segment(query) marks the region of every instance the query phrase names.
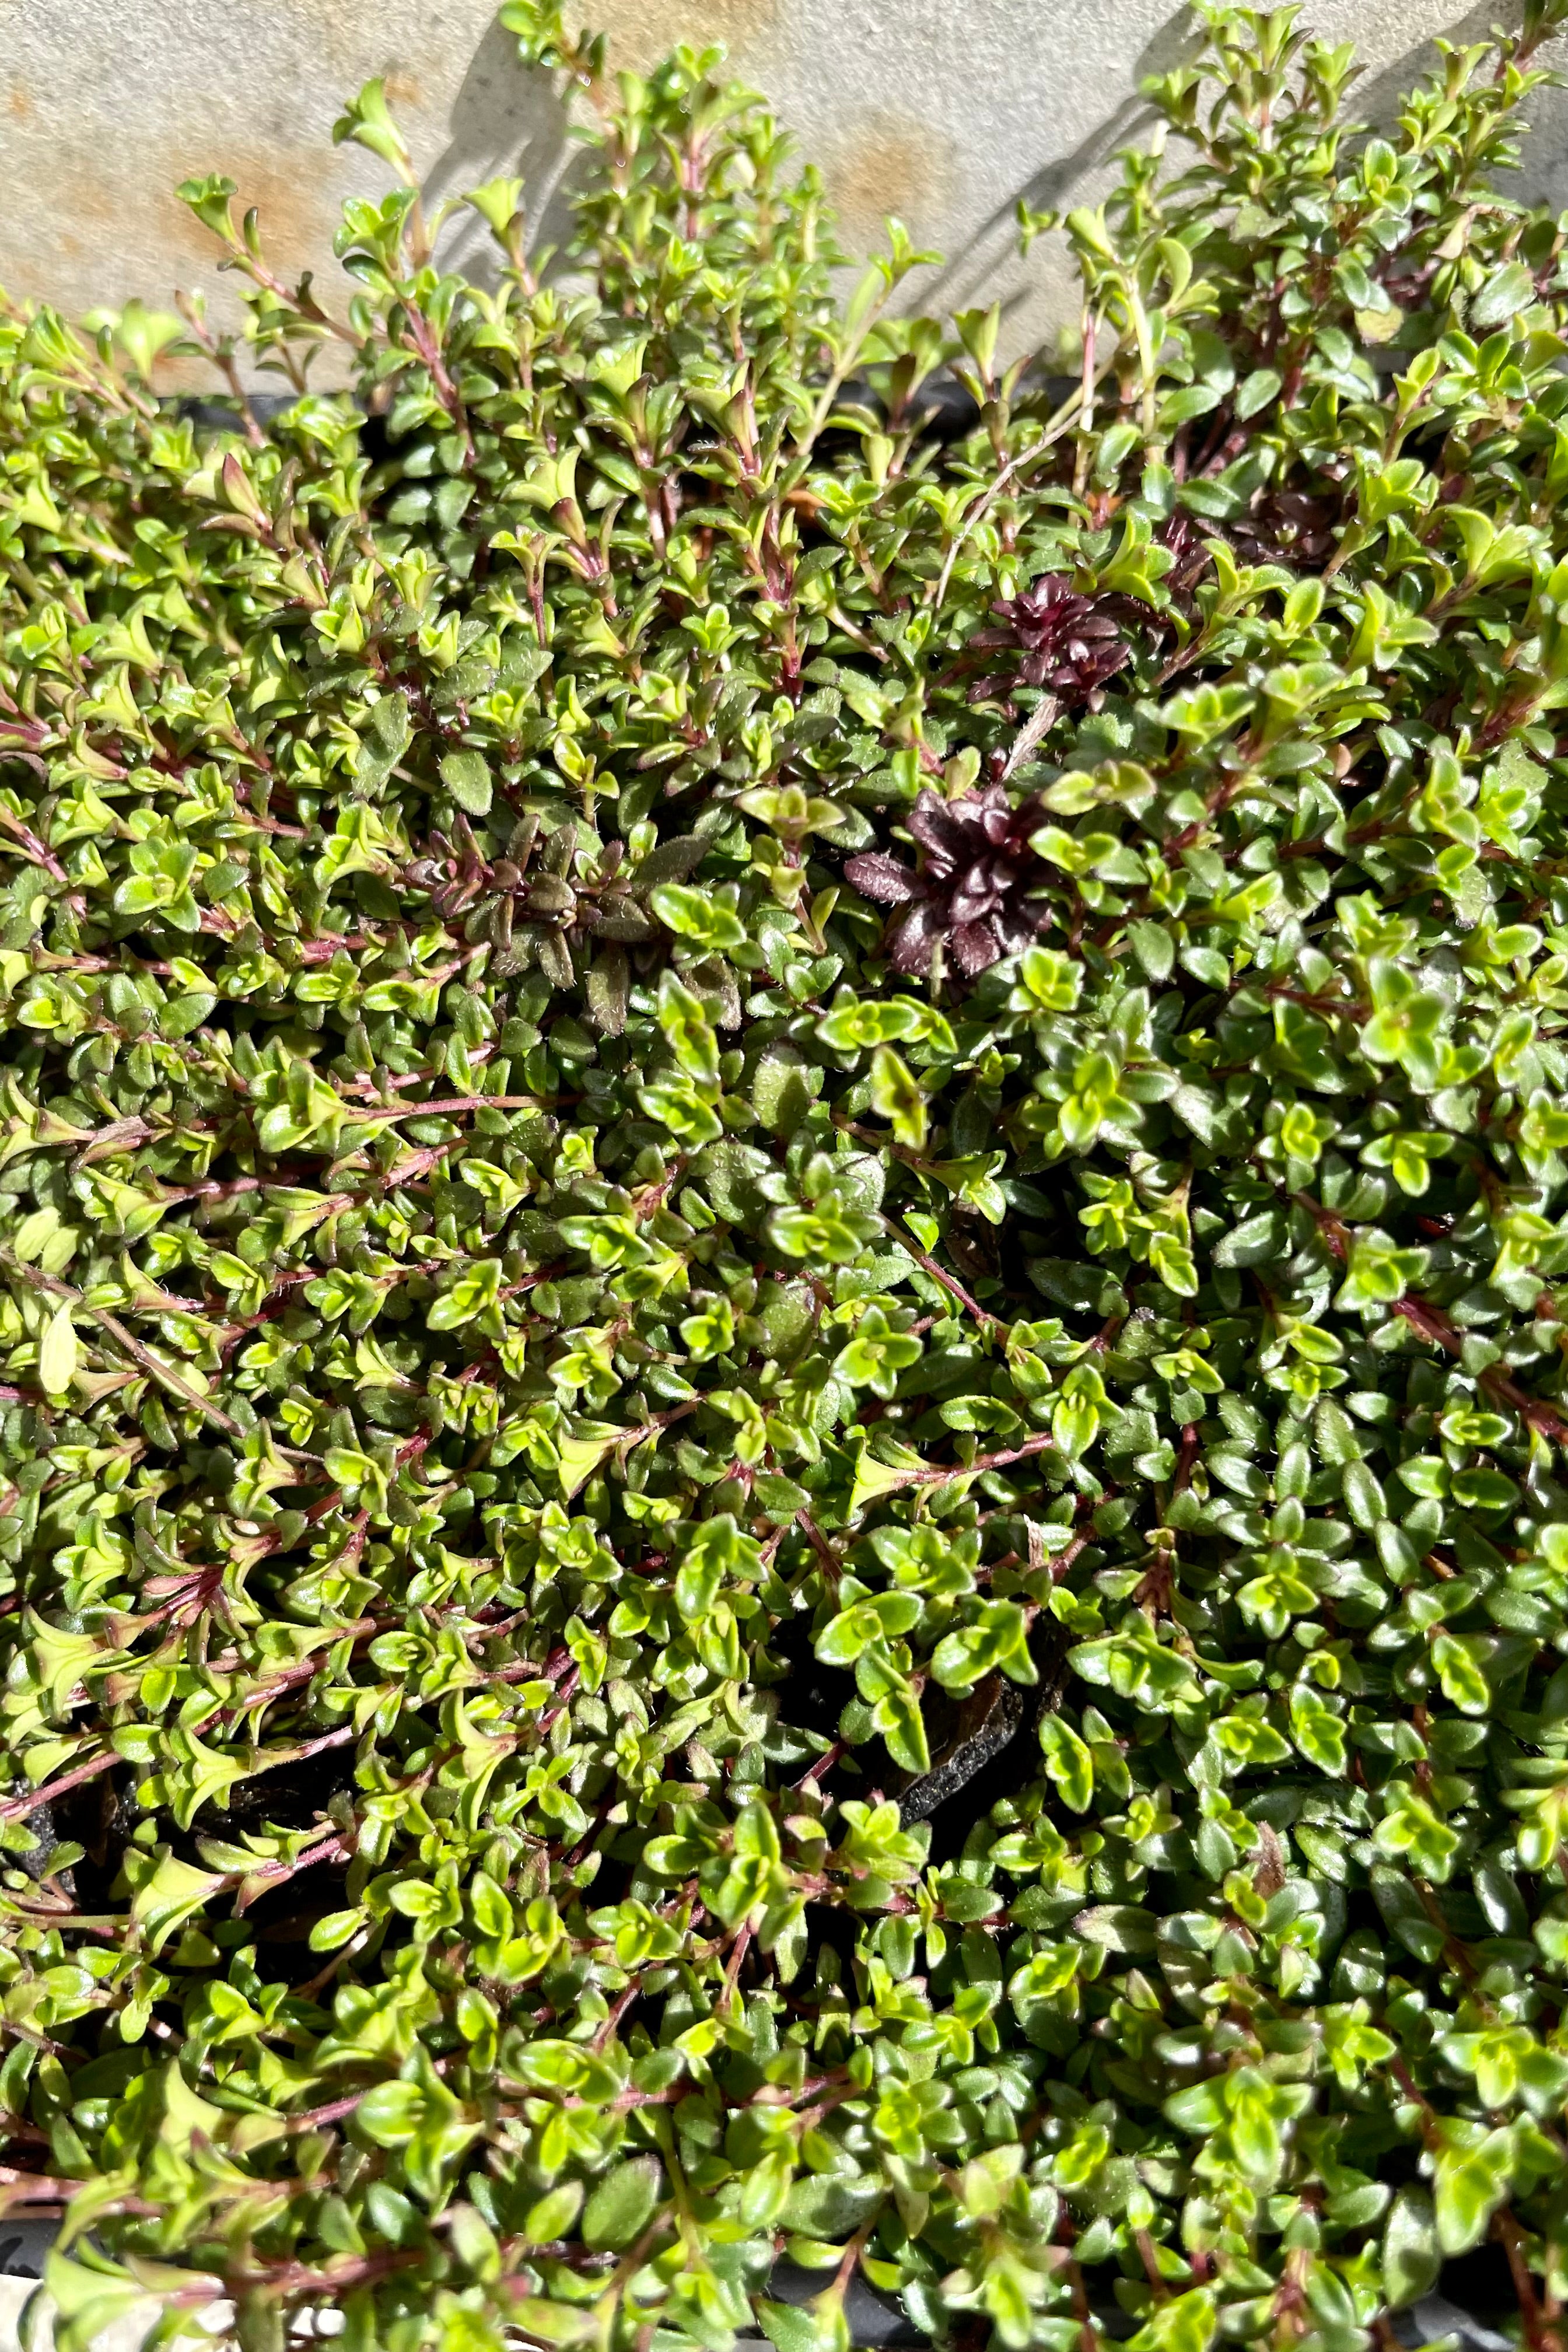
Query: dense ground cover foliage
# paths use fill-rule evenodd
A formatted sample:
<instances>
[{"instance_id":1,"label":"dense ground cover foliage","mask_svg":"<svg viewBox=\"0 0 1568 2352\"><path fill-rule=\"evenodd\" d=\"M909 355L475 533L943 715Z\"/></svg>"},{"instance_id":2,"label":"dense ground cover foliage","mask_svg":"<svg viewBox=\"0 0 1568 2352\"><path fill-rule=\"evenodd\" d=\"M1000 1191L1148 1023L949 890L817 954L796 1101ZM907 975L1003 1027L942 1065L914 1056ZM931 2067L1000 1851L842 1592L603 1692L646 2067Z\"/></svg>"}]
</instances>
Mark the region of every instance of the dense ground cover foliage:
<instances>
[{"instance_id":1,"label":"dense ground cover foliage","mask_svg":"<svg viewBox=\"0 0 1568 2352\"><path fill-rule=\"evenodd\" d=\"M353 2345L724 2350L755 2314L782 2352L841 2352L855 2273L960 2346L1204 2352L1213 2339L1359 2352L1451 2257L1494 2246L1532 2352L1558 2345L1568 2186L1568 1495L1563 1483L1568 966L1568 395L1563 234L1497 195L1534 38L1448 50L1381 136L1344 127L1351 60L1278 16L1211 11L1202 54L1153 90L1176 140L1068 224L1085 287L1073 388L995 362L996 317L896 318L907 238L841 303L819 184L710 55L621 79L546 8L508 8L527 56L584 99L595 142L562 265L530 258L519 183L471 194L500 250L489 286L451 277L376 85L342 119L395 183L344 218L345 297L282 286L220 179L186 188L247 295L250 348L299 394L269 429L171 414L150 372L176 329L236 369L221 338L132 305L97 341L14 306L0 322L0 952L8 1064L0 1128L3 2194L65 2222L48 2274L71 2347L151 2286L173 2331L220 2292L258 2352L302 2304L341 2306ZM328 341L350 351L360 404L309 389ZM951 365L973 405L943 437L929 395ZM816 2273L813 2302L780 2299L778 2255Z\"/></svg>"}]
</instances>

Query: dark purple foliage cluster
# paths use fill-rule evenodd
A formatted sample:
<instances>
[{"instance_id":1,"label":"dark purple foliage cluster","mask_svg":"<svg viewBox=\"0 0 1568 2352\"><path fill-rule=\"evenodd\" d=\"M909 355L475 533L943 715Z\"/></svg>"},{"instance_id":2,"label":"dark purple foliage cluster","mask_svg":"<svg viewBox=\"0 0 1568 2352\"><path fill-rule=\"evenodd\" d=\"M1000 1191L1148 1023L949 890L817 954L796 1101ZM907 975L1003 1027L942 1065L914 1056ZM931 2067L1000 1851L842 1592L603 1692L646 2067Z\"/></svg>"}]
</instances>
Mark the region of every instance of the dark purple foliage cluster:
<instances>
[{"instance_id":1,"label":"dark purple foliage cluster","mask_svg":"<svg viewBox=\"0 0 1568 2352\"><path fill-rule=\"evenodd\" d=\"M970 641L973 650L1006 656L1006 666L976 679L969 691L975 702L1010 694L1021 687L1045 688L1062 702L1095 705L1105 682L1129 663L1132 651L1122 629L1130 601L1122 597L1085 594L1075 591L1063 574L1045 573L1020 593L994 604L998 625L980 630Z\"/></svg>"},{"instance_id":2,"label":"dark purple foliage cluster","mask_svg":"<svg viewBox=\"0 0 1568 2352\"><path fill-rule=\"evenodd\" d=\"M905 974L927 974L940 941L965 977L973 978L1005 955L1022 950L1036 936L1041 918L1028 897L1044 871L1028 838L1045 814L1035 800L1013 806L1005 785L998 780L950 803L930 789L922 791L905 822L922 856L915 869L883 851L870 852L848 860L845 876L865 897L901 910L889 925L888 944L895 968Z\"/></svg>"}]
</instances>

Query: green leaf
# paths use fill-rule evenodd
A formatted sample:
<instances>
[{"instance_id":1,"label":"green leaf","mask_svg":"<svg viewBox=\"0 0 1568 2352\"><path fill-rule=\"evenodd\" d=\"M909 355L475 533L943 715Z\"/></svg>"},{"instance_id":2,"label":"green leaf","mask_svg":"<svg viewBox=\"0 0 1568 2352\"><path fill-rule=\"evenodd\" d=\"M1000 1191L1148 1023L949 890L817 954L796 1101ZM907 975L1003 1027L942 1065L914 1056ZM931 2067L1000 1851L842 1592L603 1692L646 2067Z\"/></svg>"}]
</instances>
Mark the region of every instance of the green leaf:
<instances>
[{"instance_id":1,"label":"green leaf","mask_svg":"<svg viewBox=\"0 0 1568 2352\"><path fill-rule=\"evenodd\" d=\"M1469 303L1468 320L1471 329L1486 334L1505 323L1537 298L1533 276L1523 262L1514 261L1489 271L1481 288Z\"/></svg>"},{"instance_id":2,"label":"green leaf","mask_svg":"<svg viewBox=\"0 0 1568 2352\"><path fill-rule=\"evenodd\" d=\"M1065 1803L1074 1811L1086 1812L1093 1798L1093 1758L1088 1746L1060 1716L1047 1713L1040 1718L1038 1735L1047 1773Z\"/></svg>"},{"instance_id":3,"label":"green leaf","mask_svg":"<svg viewBox=\"0 0 1568 2352\"><path fill-rule=\"evenodd\" d=\"M41 1385L50 1396L62 1395L68 1390L78 1369L79 1347L69 1302L58 1306L47 1323L38 1348L38 1374Z\"/></svg>"},{"instance_id":4,"label":"green leaf","mask_svg":"<svg viewBox=\"0 0 1568 2352\"><path fill-rule=\"evenodd\" d=\"M873 1711L873 1721L895 1762L908 1771L923 1774L931 1769L930 1749L918 1696L906 1685L899 1685L879 1700Z\"/></svg>"},{"instance_id":5,"label":"green leaf","mask_svg":"<svg viewBox=\"0 0 1568 2352\"><path fill-rule=\"evenodd\" d=\"M130 1906L131 1919L144 1930L149 1950L157 1954L180 1925L202 1908L223 1882L221 1876L185 1863L163 1850L149 1874L139 1881Z\"/></svg>"},{"instance_id":6,"label":"green leaf","mask_svg":"<svg viewBox=\"0 0 1568 2352\"><path fill-rule=\"evenodd\" d=\"M592 2188L583 2212L582 2231L584 2243L592 2249L621 2252L634 2244L647 2229L665 2193L662 2169L657 2156L644 2155L622 2162Z\"/></svg>"},{"instance_id":7,"label":"green leaf","mask_svg":"<svg viewBox=\"0 0 1568 2352\"><path fill-rule=\"evenodd\" d=\"M461 809L469 815L481 818L489 814L492 804L492 781L489 769L482 755L476 751L458 751L446 754L439 762L439 772L443 782Z\"/></svg>"},{"instance_id":8,"label":"green leaf","mask_svg":"<svg viewBox=\"0 0 1568 2352\"><path fill-rule=\"evenodd\" d=\"M654 889L648 901L654 912L670 931L706 952L724 951L742 946L746 937L744 927L735 915L707 894L685 885L666 882Z\"/></svg>"},{"instance_id":9,"label":"green leaf","mask_svg":"<svg viewBox=\"0 0 1568 2352\"><path fill-rule=\"evenodd\" d=\"M1455 2126L1455 2136L1436 2150L1434 2200L1436 2243L1443 2254L1451 2257L1464 2252L1482 2240L1493 2214L1508 2196L1512 2181L1514 2135L1509 2128L1482 2132L1479 2126Z\"/></svg>"}]
</instances>

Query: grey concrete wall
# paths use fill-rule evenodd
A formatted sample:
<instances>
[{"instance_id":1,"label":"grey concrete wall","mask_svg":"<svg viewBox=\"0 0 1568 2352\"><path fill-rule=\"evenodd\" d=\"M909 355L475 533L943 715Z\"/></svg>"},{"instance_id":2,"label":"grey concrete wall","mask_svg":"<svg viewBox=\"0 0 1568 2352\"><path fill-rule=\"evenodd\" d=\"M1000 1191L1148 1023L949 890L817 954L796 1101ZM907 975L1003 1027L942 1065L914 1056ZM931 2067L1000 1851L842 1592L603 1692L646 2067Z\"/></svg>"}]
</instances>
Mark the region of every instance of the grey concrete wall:
<instances>
[{"instance_id":1,"label":"grey concrete wall","mask_svg":"<svg viewBox=\"0 0 1568 2352\"><path fill-rule=\"evenodd\" d=\"M331 231L343 196L385 185L384 168L358 149L330 144L339 105L372 75L383 74L422 172L438 194L520 168L535 188L554 179L563 160L563 126L551 96L522 73L487 0L0 0L0 117L5 197L0 206L0 285L79 315L132 294L165 308L176 286L204 289L216 317L228 309L210 242L171 194L182 176L222 168L260 210L270 257L288 272L312 266L332 285ZM1011 226L1016 197L1062 206L1102 187L1110 157L1139 128L1138 79L1178 59L1189 37L1184 10L1169 0L585 0L584 16L607 29L622 59L643 68L679 38L721 39L736 72L765 89L827 178L851 245L872 241L889 211L949 257L942 273L925 272L921 301L1005 300L1013 348L1041 339L1074 307L1053 239L1019 261ZM1456 0L1312 0L1308 18L1325 37L1357 41L1366 67L1363 104L1378 112L1430 57L1430 37L1478 38L1510 1L1456 16ZM1568 100L1551 91L1540 98L1524 179L1530 192L1568 205Z\"/></svg>"}]
</instances>

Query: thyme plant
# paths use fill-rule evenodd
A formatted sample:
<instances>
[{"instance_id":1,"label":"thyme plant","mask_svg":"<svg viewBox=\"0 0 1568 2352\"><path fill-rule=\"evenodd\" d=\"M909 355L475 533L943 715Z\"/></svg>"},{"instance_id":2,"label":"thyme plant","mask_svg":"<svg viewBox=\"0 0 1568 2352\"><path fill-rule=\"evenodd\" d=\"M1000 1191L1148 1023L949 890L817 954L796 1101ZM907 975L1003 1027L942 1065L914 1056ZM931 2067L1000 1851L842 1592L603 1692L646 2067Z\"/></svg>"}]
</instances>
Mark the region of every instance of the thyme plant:
<instances>
[{"instance_id":1,"label":"thyme plant","mask_svg":"<svg viewBox=\"0 0 1568 2352\"><path fill-rule=\"evenodd\" d=\"M1 1132L1 2188L7 2210L59 2217L47 2278L68 2352L151 2294L165 2340L226 2297L246 2352L274 2352L300 2310L341 2311L348 2350L721 2352L757 2322L781 2352L845 2352L858 2280L955 2347L1363 2352L1460 2256L1511 2277L1522 2345L1554 2352L1568 2282L1568 279L1561 226L1498 194L1556 0L1490 46L1451 47L1375 136L1346 114L1353 63L1278 14L1206 6L1203 54L1151 88L1173 142L1129 154L1111 199L1066 220L1084 289L1075 377L998 362L996 311L916 319L891 299L922 259L900 228L846 301L820 184L710 50L618 78L549 0L511 0L503 18L593 125L570 250L533 255L517 180L464 196L497 241L489 282L454 276L378 84L337 125L387 163L391 192L344 212L344 296L280 280L222 177L185 186L247 304L243 339L132 305L91 337L41 308L0 316L0 972L7 1034ZM174 336L209 353L234 396L195 419L153 395L153 362ZM289 397L265 430L238 398L241 365L274 370ZM310 388L325 345L347 356L358 399Z\"/></svg>"}]
</instances>

